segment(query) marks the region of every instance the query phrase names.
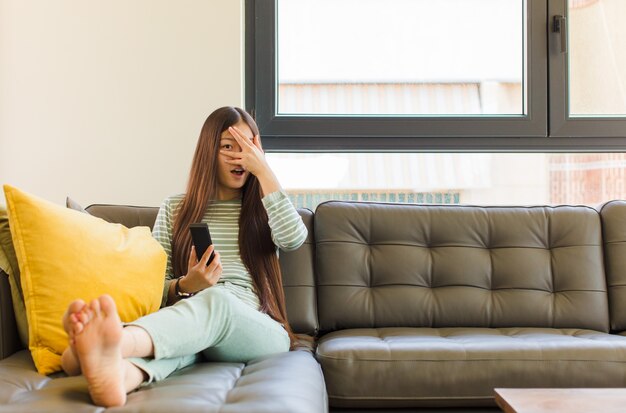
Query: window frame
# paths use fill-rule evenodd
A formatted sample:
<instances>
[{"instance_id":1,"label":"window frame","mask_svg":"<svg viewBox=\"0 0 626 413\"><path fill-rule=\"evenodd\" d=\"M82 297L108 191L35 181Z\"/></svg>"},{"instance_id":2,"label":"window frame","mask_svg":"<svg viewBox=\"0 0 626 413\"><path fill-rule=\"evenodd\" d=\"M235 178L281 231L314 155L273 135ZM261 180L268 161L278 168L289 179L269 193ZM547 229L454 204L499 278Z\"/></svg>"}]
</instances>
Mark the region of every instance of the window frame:
<instances>
[{"instance_id":1,"label":"window frame","mask_svg":"<svg viewBox=\"0 0 626 413\"><path fill-rule=\"evenodd\" d=\"M447 116L443 117L421 116L328 116L276 115L276 0L245 0L246 38L245 89L246 109L254 114L263 138L264 148L269 151L282 152L334 152L353 151L364 152L387 151L533 151L626 151L626 128L618 125L618 135L591 134L596 130L592 127L577 135L566 133L549 135L549 130L555 130L555 117L549 113L553 108L548 101L548 70L552 79L557 79L548 63L553 64L551 49L556 37L548 34L552 27L546 23L555 3L566 6L566 0L528 0L527 37L528 44L527 57L527 116ZM551 92L551 102L558 101Z\"/></svg>"}]
</instances>

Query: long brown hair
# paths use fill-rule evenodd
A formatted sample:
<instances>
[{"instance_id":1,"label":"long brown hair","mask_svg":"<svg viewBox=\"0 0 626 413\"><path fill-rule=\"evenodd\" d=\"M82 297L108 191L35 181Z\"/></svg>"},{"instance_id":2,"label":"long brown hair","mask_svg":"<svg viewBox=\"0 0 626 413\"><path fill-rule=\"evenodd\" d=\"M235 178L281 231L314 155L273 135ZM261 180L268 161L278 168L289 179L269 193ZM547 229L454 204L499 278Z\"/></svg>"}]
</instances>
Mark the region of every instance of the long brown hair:
<instances>
[{"instance_id":1,"label":"long brown hair","mask_svg":"<svg viewBox=\"0 0 626 413\"><path fill-rule=\"evenodd\" d=\"M202 127L193 158L185 195L175 213L172 240L172 266L176 278L186 274L188 259L191 248L191 238L188 228L190 223L201 221L209 205L217 198L218 188L218 168L217 158L219 154L221 133L243 120L250 128L254 136L259 134L258 127L250 115L240 108L232 107L222 107L210 114ZM261 200L261 189L259 180L251 173L242 189L242 205L239 221L239 237L238 241L241 258L252 278L254 287L259 299L262 310L284 326L289 335L292 349L296 340L287 320L285 300L279 263L268 222L268 217Z\"/></svg>"}]
</instances>

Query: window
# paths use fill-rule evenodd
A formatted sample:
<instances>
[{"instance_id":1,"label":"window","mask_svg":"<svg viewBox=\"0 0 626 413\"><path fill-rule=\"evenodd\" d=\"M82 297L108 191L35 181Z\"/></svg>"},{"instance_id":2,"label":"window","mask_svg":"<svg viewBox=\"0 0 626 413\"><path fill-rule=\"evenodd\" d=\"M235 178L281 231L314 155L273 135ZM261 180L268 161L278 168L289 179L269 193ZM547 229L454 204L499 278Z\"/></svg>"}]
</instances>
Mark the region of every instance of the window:
<instances>
[{"instance_id":1,"label":"window","mask_svg":"<svg viewBox=\"0 0 626 413\"><path fill-rule=\"evenodd\" d=\"M618 24L626 12L626 1L617 0L291 0L246 1L247 22L246 57L246 106L255 113L267 149L277 151L558 151L614 151L626 148L626 26Z\"/></svg>"},{"instance_id":2,"label":"window","mask_svg":"<svg viewBox=\"0 0 626 413\"><path fill-rule=\"evenodd\" d=\"M277 115L409 115L416 116L497 115L522 116L526 114L525 37L525 2L518 0L502 0L474 2L451 0L430 1L396 0L389 2L354 0L330 0L308 1L278 0L276 8L277 49L276 53ZM446 35L432 35L441 32Z\"/></svg>"},{"instance_id":3,"label":"window","mask_svg":"<svg viewBox=\"0 0 626 413\"><path fill-rule=\"evenodd\" d=\"M266 157L295 206L313 209L320 203L330 199L344 200L426 204L523 205L537 205L580 204L594 207L611 199L626 199L626 153L268 153Z\"/></svg>"},{"instance_id":4,"label":"window","mask_svg":"<svg viewBox=\"0 0 626 413\"><path fill-rule=\"evenodd\" d=\"M626 135L626 28L623 23L623 19L626 14L626 2L618 0L569 0L567 4L563 1L550 1L549 7L552 18L551 25L550 81L551 91L551 136L562 136L621 137L620 142Z\"/></svg>"},{"instance_id":5,"label":"window","mask_svg":"<svg viewBox=\"0 0 626 413\"><path fill-rule=\"evenodd\" d=\"M247 52L246 105L256 113L268 159L296 206L313 208L327 199L446 204L583 204L593 206L611 199L626 199L626 25L621 24L626 12L625 0L247 0Z\"/></svg>"}]
</instances>

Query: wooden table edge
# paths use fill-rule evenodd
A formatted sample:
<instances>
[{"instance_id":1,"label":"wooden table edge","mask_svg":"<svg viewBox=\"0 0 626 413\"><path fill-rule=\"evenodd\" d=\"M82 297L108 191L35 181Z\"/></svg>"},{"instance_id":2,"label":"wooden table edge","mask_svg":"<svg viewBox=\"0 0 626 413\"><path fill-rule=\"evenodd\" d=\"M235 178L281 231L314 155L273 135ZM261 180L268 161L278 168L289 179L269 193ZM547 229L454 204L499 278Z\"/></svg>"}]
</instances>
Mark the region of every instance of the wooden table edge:
<instances>
[{"instance_id":1,"label":"wooden table edge","mask_svg":"<svg viewBox=\"0 0 626 413\"><path fill-rule=\"evenodd\" d=\"M495 388L494 391L494 397L497 405L506 413L515 413L515 411L512 406L508 403L498 391L503 389L505 388Z\"/></svg>"}]
</instances>

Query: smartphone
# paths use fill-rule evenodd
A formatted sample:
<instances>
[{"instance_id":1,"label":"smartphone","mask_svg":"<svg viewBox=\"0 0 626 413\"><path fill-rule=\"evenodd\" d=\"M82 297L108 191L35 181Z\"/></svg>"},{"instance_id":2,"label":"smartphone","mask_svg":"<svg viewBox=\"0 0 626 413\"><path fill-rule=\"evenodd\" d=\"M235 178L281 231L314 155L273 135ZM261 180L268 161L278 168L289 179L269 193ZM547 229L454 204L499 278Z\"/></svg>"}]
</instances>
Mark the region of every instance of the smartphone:
<instances>
[{"instance_id":1,"label":"smartphone","mask_svg":"<svg viewBox=\"0 0 626 413\"><path fill-rule=\"evenodd\" d=\"M193 245L195 246L196 254L198 261L203 256L207 249L212 243L212 242L208 226L206 223L192 223L189 227L192 239ZM214 253L213 251L207 263L207 267L211 263L214 258Z\"/></svg>"}]
</instances>

